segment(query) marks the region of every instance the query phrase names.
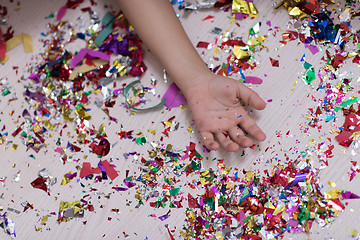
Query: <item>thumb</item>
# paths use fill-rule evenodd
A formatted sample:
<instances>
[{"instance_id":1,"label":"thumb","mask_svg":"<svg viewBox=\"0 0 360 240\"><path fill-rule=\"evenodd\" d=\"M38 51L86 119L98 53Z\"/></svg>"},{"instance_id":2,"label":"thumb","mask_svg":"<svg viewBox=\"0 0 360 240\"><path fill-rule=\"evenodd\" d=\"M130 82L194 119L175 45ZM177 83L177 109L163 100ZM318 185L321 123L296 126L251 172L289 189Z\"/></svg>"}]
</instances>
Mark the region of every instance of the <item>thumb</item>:
<instances>
[{"instance_id":1,"label":"thumb","mask_svg":"<svg viewBox=\"0 0 360 240\"><path fill-rule=\"evenodd\" d=\"M266 106L266 104L264 100L254 91L249 88L243 84L239 82L238 83L237 98L241 100L245 103L258 110L261 110L265 108Z\"/></svg>"}]
</instances>

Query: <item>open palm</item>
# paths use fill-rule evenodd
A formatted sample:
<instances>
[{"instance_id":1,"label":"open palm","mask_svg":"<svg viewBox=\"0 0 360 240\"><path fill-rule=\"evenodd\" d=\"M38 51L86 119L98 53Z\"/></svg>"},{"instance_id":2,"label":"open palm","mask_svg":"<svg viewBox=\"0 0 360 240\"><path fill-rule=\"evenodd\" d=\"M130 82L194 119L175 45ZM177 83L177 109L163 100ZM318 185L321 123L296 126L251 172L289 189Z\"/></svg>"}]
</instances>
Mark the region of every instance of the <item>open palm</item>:
<instances>
[{"instance_id":1,"label":"open palm","mask_svg":"<svg viewBox=\"0 0 360 240\"><path fill-rule=\"evenodd\" d=\"M241 83L230 78L209 74L198 79L191 84L184 92L186 98L191 110L193 118L206 147L211 150L217 150L220 146L228 151L233 152L238 151L240 147L249 147L253 145L253 141L248 135L259 141L263 141L266 137L264 133L258 126L253 119L248 116L242 104L248 104L252 107L258 110L264 109L266 105L259 95Z\"/></svg>"}]
</instances>

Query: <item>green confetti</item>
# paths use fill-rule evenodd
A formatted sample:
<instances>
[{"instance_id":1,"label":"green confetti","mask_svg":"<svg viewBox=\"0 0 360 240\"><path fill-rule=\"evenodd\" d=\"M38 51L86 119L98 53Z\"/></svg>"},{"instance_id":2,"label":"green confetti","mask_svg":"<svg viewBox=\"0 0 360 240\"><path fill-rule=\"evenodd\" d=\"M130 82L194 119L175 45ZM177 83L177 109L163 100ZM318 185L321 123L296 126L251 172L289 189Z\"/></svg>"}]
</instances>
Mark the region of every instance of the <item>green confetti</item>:
<instances>
[{"instance_id":1,"label":"green confetti","mask_svg":"<svg viewBox=\"0 0 360 240\"><path fill-rule=\"evenodd\" d=\"M200 164L199 164L194 161L192 161L190 167L191 165L191 169L195 171L199 170L200 168Z\"/></svg>"},{"instance_id":2,"label":"green confetti","mask_svg":"<svg viewBox=\"0 0 360 240\"><path fill-rule=\"evenodd\" d=\"M169 192L171 196L175 196L179 194L181 188L174 188L170 190L169 191Z\"/></svg>"},{"instance_id":3,"label":"green confetti","mask_svg":"<svg viewBox=\"0 0 360 240\"><path fill-rule=\"evenodd\" d=\"M312 68L308 70L302 78L306 84L311 84L312 81L316 79L315 72L314 68Z\"/></svg>"},{"instance_id":4,"label":"green confetti","mask_svg":"<svg viewBox=\"0 0 360 240\"><path fill-rule=\"evenodd\" d=\"M158 172L159 170L159 169L155 167L151 169L154 173Z\"/></svg>"},{"instance_id":5,"label":"green confetti","mask_svg":"<svg viewBox=\"0 0 360 240\"><path fill-rule=\"evenodd\" d=\"M336 111L338 111L344 108L345 107L346 107L358 101L359 101L358 97L353 97L353 98L341 103L340 106L334 109Z\"/></svg>"},{"instance_id":6,"label":"green confetti","mask_svg":"<svg viewBox=\"0 0 360 240\"><path fill-rule=\"evenodd\" d=\"M136 138L135 141L138 145L144 145L147 141L147 137L142 137L140 138Z\"/></svg>"},{"instance_id":7,"label":"green confetti","mask_svg":"<svg viewBox=\"0 0 360 240\"><path fill-rule=\"evenodd\" d=\"M45 17L45 19L49 19L54 18L54 14L52 13L50 13L49 16Z\"/></svg>"},{"instance_id":8,"label":"green confetti","mask_svg":"<svg viewBox=\"0 0 360 240\"><path fill-rule=\"evenodd\" d=\"M222 29L216 27L210 32L213 34L217 34L223 31L222 30Z\"/></svg>"},{"instance_id":9,"label":"green confetti","mask_svg":"<svg viewBox=\"0 0 360 240\"><path fill-rule=\"evenodd\" d=\"M306 61L303 65L304 68L308 70L311 66L312 67L313 66L309 63L307 62Z\"/></svg>"},{"instance_id":10,"label":"green confetti","mask_svg":"<svg viewBox=\"0 0 360 240\"><path fill-rule=\"evenodd\" d=\"M260 30L261 24L261 22L258 22L254 27L249 29L249 35L253 35L257 34Z\"/></svg>"},{"instance_id":11,"label":"green confetti","mask_svg":"<svg viewBox=\"0 0 360 240\"><path fill-rule=\"evenodd\" d=\"M2 92L3 96L5 96L11 93L8 89Z\"/></svg>"},{"instance_id":12,"label":"green confetti","mask_svg":"<svg viewBox=\"0 0 360 240\"><path fill-rule=\"evenodd\" d=\"M164 181L170 185L172 185L172 184L168 178L164 178L166 179Z\"/></svg>"},{"instance_id":13,"label":"green confetti","mask_svg":"<svg viewBox=\"0 0 360 240\"><path fill-rule=\"evenodd\" d=\"M225 204L223 203L227 202L227 200L225 196L221 195L218 203L220 205Z\"/></svg>"},{"instance_id":14,"label":"green confetti","mask_svg":"<svg viewBox=\"0 0 360 240\"><path fill-rule=\"evenodd\" d=\"M213 198L208 197L207 199L206 197L206 204L211 207L212 210L216 209L215 208L215 202Z\"/></svg>"},{"instance_id":15,"label":"green confetti","mask_svg":"<svg viewBox=\"0 0 360 240\"><path fill-rule=\"evenodd\" d=\"M90 91L88 91L83 93L85 94L83 95L88 96L92 94L92 92Z\"/></svg>"},{"instance_id":16,"label":"green confetti","mask_svg":"<svg viewBox=\"0 0 360 240\"><path fill-rule=\"evenodd\" d=\"M253 215L253 214L249 216L242 220L245 224Z\"/></svg>"}]
</instances>

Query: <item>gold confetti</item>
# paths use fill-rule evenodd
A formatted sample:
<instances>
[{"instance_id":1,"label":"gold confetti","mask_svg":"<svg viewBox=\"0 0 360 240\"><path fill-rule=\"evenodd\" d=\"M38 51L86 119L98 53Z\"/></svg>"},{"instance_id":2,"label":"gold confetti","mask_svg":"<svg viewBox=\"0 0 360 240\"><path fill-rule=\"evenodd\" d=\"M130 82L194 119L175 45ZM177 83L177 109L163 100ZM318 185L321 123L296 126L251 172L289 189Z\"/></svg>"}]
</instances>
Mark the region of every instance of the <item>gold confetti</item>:
<instances>
[{"instance_id":1,"label":"gold confetti","mask_svg":"<svg viewBox=\"0 0 360 240\"><path fill-rule=\"evenodd\" d=\"M253 3L242 0L233 0L232 7L232 12L235 13L240 13L247 14L253 17L256 17L258 13L258 12L254 4Z\"/></svg>"}]
</instances>

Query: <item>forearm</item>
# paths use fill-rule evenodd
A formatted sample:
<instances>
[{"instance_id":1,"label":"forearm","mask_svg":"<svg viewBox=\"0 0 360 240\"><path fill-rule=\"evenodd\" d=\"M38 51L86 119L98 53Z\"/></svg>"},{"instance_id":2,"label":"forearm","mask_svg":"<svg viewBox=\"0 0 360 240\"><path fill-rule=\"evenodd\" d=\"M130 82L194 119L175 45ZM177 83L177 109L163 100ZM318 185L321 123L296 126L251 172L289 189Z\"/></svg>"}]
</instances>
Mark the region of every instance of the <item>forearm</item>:
<instances>
[{"instance_id":1,"label":"forearm","mask_svg":"<svg viewBox=\"0 0 360 240\"><path fill-rule=\"evenodd\" d=\"M150 50L158 59L173 79L182 90L191 85L191 81L204 73L209 71L205 64L200 57L187 36L173 9L168 0L118 0L121 9L141 39Z\"/></svg>"}]
</instances>

